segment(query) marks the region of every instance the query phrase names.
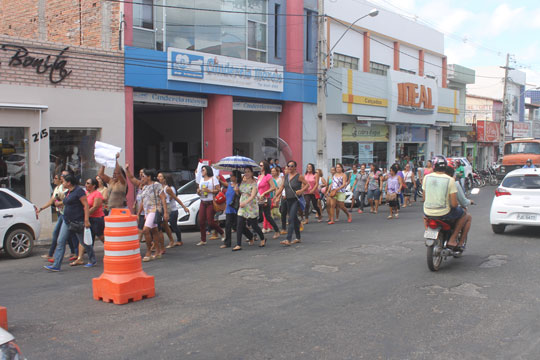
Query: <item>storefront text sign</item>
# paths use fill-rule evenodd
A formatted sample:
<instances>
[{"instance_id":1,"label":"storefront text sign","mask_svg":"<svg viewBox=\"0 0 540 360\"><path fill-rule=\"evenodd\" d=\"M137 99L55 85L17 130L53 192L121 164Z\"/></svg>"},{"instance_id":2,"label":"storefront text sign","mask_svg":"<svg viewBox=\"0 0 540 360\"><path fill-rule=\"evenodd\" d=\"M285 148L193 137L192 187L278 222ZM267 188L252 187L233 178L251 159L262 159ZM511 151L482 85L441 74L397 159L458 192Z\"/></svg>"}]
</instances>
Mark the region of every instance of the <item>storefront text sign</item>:
<instances>
[{"instance_id":1,"label":"storefront text sign","mask_svg":"<svg viewBox=\"0 0 540 360\"><path fill-rule=\"evenodd\" d=\"M531 130L530 122L526 121L522 122L516 122L518 121L514 122L513 133L513 137L516 138L526 138L531 136L531 133L530 128Z\"/></svg>"},{"instance_id":2,"label":"storefront text sign","mask_svg":"<svg viewBox=\"0 0 540 360\"><path fill-rule=\"evenodd\" d=\"M199 52L172 48L168 48L168 80L192 82L253 89L279 92L283 92L284 78L284 70L282 66L251 61Z\"/></svg>"},{"instance_id":3,"label":"storefront text sign","mask_svg":"<svg viewBox=\"0 0 540 360\"><path fill-rule=\"evenodd\" d=\"M497 142L499 138L500 130L500 123L491 121L482 121L478 120L476 124L477 141L482 142Z\"/></svg>"},{"instance_id":4,"label":"storefront text sign","mask_svg":"<svg viewBox=\"0 0 540 360\"><path fill-rule=\"evenodd\" d=\"M369 127L348 123L343 123L342 132L342 142L388 142L388 127L385 125L373 125Z\"/></svg>"},{"instance_id":5,"label":"storefront text sign","mask_svg":"<svg viewBox=\"0 0 540 360\"><path fill-rule=\"evenodd\" d=\"M233 110L247 111L270 112L276 112L280 113L282 110L282 105L278 104L252 103L254 102L233 102Z\"/></svg>"},{"instance_id":6,"label":"storefront text sign","mask_svg":"<svg viewBox=\"0 0 540 360\"><path fill-rule=\"evenodd\" d=\"M26 47L10 44L1 44L0 49L4 51L14 52L7 66L16 67L20 66L24 68L30 67L35 68L36 74L48 74L49 81L54 84L58 84L68 77L72 72L72 70L66 70L67 60L63 54L70 48L68 47L64 48L56 55L48 55L45 57L32 56Z\"/></svg>"},{"instance_id":7,"label":"storefront text sign","mask_svg":"<svg viewBox=\"0 0 540 360\"><path fill-rule=\"evenodd\" d=\"M434 125L436 121L452 121L452 115L439 114L435 110L438 109L440 99L439 98L440 93L435 79L420 77L416 75L398 71L388 70L387 78L390 102L387 121L393 123L403 123L429 125ZM444 119L446 117L450 118L448 120Z\"/></svg>"},{"instance_id":8,"label":"storefront text sign","mask_svg":"<svg viewBox=\"0 0 540 360\"><path fill-rule=\"evenodd\" d=\"M388 105L388 100L386 99L377 98L371 97L361 96L350 94L342 94L342 102L347 103L365 105L372 106L387 107Z\"/></svg>"},{"instance_id":9,"label":"storefront text sign","mask_svg":"<svg viewBox=\"0 0 540 360\"><path fill-rule=\"evenodd\" d=\"M410 112L418 114L432 114L434 111L432 92L431 88L425 85L421 85L407 82L408 83L397 83L398 91L398 111L406 112Z\"/></svg>"},{"instance_id":10,"label":"storefront text sign","mask_svg":"<svg viewBox=\"0 0 540 360\"><path fill-rule=\"evenodd\" d=\"M163 104L184 106L201 107L207 107L207 99L203 98L191 97L175 95L163 94L155 93L137 92L133 92L133 101L136 102L154 103Z\"/></svg>"}]
</instances>

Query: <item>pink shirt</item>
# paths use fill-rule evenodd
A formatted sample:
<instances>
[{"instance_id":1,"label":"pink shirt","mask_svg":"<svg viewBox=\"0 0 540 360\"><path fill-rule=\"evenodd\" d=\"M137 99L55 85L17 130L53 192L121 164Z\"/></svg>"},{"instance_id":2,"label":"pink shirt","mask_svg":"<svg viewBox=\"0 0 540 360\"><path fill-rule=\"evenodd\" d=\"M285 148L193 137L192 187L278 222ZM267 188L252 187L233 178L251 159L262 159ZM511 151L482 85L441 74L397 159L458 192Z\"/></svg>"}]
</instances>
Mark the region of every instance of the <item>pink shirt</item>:
<instances>
[{"instance_id":1,"label":"pink shirt","mask_svg":"<svg viewBox=\"0 0 540 360\"><path fill-rule=\"evenodd\" d=\"M270 182L272 179L272 178L271 174L267 174L263 176L259 176L258 181L258 193L261 194L269 190L271 186L270 187ZM267 194L266 197L268 197L271 195Z\"/></svg>"},{"instance_id":2,"label":"pink shirt","mask_svg":"<svg viewBox=\"0 0 540 360\"><path fill-rule=\"evenodd\" d=\"M315 174L308 173L304 175L304 177L309 186L308 194L309 193L311 193L314 188L316 184L315 179Z\"/></svg>"},{"instance_id":3,"label":"pink shirt","mask_svg":"<svg viewBox=\"0 0 540 360\"><path fill-rule=\"evenodd\" d=\"M100 192L96 190L86 195L87 196L87 200L89 208L89 209L93 207L95 199L99 197L102 201L102 204L103 204L103 196ZM103 211L103 205L102 205L101 205L91 214L88 216L92 218L100 217L104 217L105 215Z\"/></svg>"}]
</instances>

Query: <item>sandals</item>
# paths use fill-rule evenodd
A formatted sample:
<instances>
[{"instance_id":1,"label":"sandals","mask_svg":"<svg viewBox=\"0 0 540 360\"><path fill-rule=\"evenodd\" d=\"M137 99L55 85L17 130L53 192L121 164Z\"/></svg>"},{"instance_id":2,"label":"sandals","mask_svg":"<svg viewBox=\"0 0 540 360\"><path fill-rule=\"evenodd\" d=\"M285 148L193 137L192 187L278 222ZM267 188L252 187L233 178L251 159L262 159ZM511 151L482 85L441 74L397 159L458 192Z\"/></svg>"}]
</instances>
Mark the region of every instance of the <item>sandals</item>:
<instances>
[{"instance_id":1,"label":"sandals","mask_svg":"<svg viewBox=\"0 0 540 360\"><path fill-rule=\"evenodd\" d=\"M296 239L292 241L291 244L301 243L301 240L300 239Z\"/></svg>"},{"instance_id":2,"label":"sandals","mask_svg":"<svg viewBox=\"0 0 540 360\"><path fill-rule=\"evenodd\" d=\"M231 247L224 244L219 247L222 249Z\"/></svg>"},{"instance_id":3,"label":"sandals","mask_svg":"<svg viewBox=\"0 0 540 360\"><path fill-rule=\"evenodd\" d=\"M73 266L84 265L84 261L82 260L77 260L72 262L71 261L70 266Z\"/></svg>"},{"instance_id":4,"label":"sandals","mask_svg":"<svg viewBox=\"0 0 540 360\"><path fill-rule=\"evenodd\" d=\"M281 245L290 246L291 244L288 240L284 240L280 242Z\"/></svg>"},{"instance_id":5,"label":"sandals","mask_svg":"<svg viewBox=\"0 0 540 360\"><path fill-rule=\"evenodd\" d=\"M255 239L254 241L254 237L253 239L248 241L249 246L250 246L254 245Z\"/></svg>"},{"instance_id":6,"label":"sandals","mask_svg":"<svg viewBox=\"0 0 540 360\"><path fill-rule=\"evenodd\" d=\"M393 219L393 217L394 216L390 215L386 218L389 219Z\"/></svg>"},{"instance_id":7,"label":"sandals","mask_svg":"<svg viewBox=\"0 0 540 360\"><path fill-rule=\"evenodd\" d=\"M326 224L331 225L335 224L335 222L334 221L330 221Z\"/></svg>"},{"instance_id":8,"label":"sandals","mask_svg":"<svg viewBox=\"0 0 540 360\"><path fill-rule=\"evenodd\" d=\"M259 247L265 247L266 241L267 240L261 240L261 244L260 242Z\"/></svg>"},{"instance_id":9,"label":"sandals","mask_svg":"<svg viewBox=\"0 0 540 360\"><path fill-rule=\"evenodd\" d=\"M280 233L278 232L276 232L272 238L275 239L279 238L280 237Z\"/></svg>"},{"instance_id":10,"label":"sandals","mask_svg":"<svg viewBox=\"0 0 540 360\"><path fill-rule=\"evenodd\" d=\"M153 260L153 257L151 256L147 256L143 257L142 261L144 262L148 262Z\"/></svg>"},{"instance_id":11,"label":"sandals","mask_svg":"<svg viewBox=\"0 0 540 360\"><path fill-rule=\"evenodd\" d=\"M238 246L236 246L231 250L233 251L237 251L242 250L242 247L237 245Z\"/></svg>"}]
</instances>

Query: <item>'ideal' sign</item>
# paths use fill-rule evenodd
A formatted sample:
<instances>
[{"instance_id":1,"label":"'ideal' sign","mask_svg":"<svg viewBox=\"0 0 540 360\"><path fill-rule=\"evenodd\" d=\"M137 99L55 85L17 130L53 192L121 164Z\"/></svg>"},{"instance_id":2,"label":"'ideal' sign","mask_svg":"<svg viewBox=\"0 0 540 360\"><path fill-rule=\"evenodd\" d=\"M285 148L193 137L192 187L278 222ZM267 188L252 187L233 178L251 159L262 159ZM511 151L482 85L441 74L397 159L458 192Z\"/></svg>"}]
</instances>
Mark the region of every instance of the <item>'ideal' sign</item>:
<instances>
[{"instance_id":1,"label":"'ideal' sign","mask_svg":"<svg viewBox=\"0 0 540 360\"><path fill-rule=\"evenodd\" d=\"M397 110L401 112L420 114L434 114L433 96L431 87L408 82L397 84L398 90L398 105Z\"/></svg>"}]
</instances>

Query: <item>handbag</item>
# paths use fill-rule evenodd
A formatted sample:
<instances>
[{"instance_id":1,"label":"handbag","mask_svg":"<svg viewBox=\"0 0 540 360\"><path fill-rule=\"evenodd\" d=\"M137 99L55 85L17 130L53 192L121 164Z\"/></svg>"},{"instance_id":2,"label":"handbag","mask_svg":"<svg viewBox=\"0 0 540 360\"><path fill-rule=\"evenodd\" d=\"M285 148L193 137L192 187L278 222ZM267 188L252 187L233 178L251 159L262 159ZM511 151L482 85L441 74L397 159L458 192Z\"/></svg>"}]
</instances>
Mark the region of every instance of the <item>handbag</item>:
<instances>
[{"instance_id":1,"label":"handbag","mask_svg":"<svg viewBox=\"0 0 540 360\"><path fill-rule=\"evenodd\" d=\"M299 205L302 211L304 211L306 206L306 202L304 197L302 194L300 197L296 195L296 192L295 192L287 178L287 182L291 190L297 199L299 203ZM287 174L286 176L288 176Z\"/></svg>"},{"instance_id":2,"label":"handbag","mask_svg":"<svg viewBox=\"0 0 540 360\"><path fill-rule=\"evenodd\" d=\"M84 229L84 222L73 221L69 222L66 221L68 226L69 231L79 233L83 231Z\"/></svg>"},{"instance_id":3,"label":"handbag","mask_svg":"<svg viewBox=\"0 0 540 360\"><path fill-rule=\"evenodd\" d=\"M397 194L395 193L388 193L386 197L386 200L389 201L395 201L397 198Z\"/></svg>"},{"instance_id":4,"label":"handbag","mask_svg":"<svg viewBox=\"0 0 540 360\"><path fill-rule=\"evenodd\" d=\"M155 189L155 187L153 188L156 204L156 209L154 219L154 224L160 226L163 222L163 216L162 212L157 208L159 207L158 204L159 204ZM153 186L156 184L151 185Z\"/></svg>"},{"instance_id":5,"label":"handbag","mask_svg":"<svg viewBox=\"0 0 540 360\"><path fill-rule=\"evenodd\" d=\"M226 202L224 202L220 204L214 199L213 202L213 207L215 212L223 212L226 208Z\"/></svg>"},{"instance_id":6,"label":"handbag","mask_svg":"<svg viewBox=\"0 0 540 360\"><path fill-rule=\"evenodd\" d=\"M230 206L236 210L240 209L239 208L240 202L240 195L236 194L235 195L232 202L231 202Z\"/></svg>"},{"instance_id":7,"label":"handbag","mask_svg":"<svg viewBox=\"0 0 540 360\"><path fill-rule=\"evenodd\" d=\"M221 204L225 202L226 201L226 197L225 195L221 190L214 198L214 199L217 204Z\"/></svg>"}]
</instances>

